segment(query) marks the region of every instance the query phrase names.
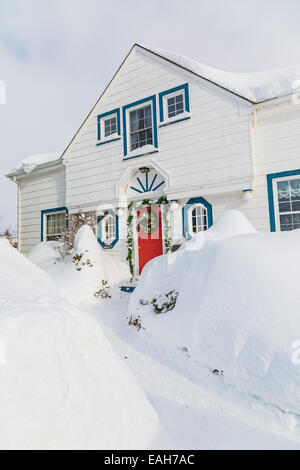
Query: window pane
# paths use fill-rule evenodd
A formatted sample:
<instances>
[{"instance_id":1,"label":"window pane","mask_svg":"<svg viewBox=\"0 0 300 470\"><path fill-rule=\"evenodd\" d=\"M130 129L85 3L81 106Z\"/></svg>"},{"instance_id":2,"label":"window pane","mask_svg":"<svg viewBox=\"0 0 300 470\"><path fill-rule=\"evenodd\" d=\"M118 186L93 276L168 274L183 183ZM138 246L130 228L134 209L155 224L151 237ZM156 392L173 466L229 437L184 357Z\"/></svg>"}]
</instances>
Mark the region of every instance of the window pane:
<instances>
[{"instance_id":1,"label":"window pane","mask_svg":"<svg viewBox=\"0 0 300 470\"><path fill-rule=\"evenodd\" d=\"M176 95L176 96L172 98L169 98L167 102L168 106L168 117L170 118L175 116L184 112L184 103L183 94Z\"/></svg>"},{"instance_id":2,"label":"window pane","mask_svg":"<svg viewBox=\"0 0 300 470\"><path fill-rule=\"evenodd\" d=\"M151 104L147 106L131 112L130 117L130 122L131 144L131 150L153 143L152 134L152 109Z\"/></svg>"},{"instance_id":3,"label":"window pane","mask_svg":"<svg viewBox=\"0 0 300 470\"><path fill-rule=\"evenodd\" d=\"M290 191L292 200L300 200L300 179L295 179L290 181Z\"/></svg>"},{"instance_id":4,"label":"window pane","mask_svg":"<svg viewBox=\"0 0 300 470\"><path fill-rule=\"evenodd\" d=\"M287 181L282 181L277 183L279 201L283 201L290 198L290 193L289 182Z\"/></svg>"}]
</instances>

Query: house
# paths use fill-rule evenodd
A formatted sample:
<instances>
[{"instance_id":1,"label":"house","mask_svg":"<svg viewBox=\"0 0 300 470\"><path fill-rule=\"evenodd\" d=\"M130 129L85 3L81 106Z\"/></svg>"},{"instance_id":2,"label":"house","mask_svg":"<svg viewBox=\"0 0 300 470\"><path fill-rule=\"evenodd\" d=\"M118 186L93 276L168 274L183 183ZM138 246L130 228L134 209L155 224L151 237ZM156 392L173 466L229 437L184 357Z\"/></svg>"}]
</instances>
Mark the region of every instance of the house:
<instances>
[{"instance_id":1,"label":"house","mask_svg":"<svg viewBox=\"0 0 300 470\"><path fill-rule=\"evenodd\" d=\"M66 214L76 213L80 210L98 213L98 240L102 247L112 256L129 261L133 273L138 275L149 260L177 247L196 232L208 229L219 215L229 209L237 209L244 213L259 231L280 231L300 228L300 107L295 85L297 70L291 69L269 73L238 74L219 71L179 55L135 44L88 116L62 155L35 161L29 170L24 165L7 176L18 184L19 194L18 218L19 222L19 249L26 254L40 241L53 240L64 230Z\"/></svg>"}]
</instances>

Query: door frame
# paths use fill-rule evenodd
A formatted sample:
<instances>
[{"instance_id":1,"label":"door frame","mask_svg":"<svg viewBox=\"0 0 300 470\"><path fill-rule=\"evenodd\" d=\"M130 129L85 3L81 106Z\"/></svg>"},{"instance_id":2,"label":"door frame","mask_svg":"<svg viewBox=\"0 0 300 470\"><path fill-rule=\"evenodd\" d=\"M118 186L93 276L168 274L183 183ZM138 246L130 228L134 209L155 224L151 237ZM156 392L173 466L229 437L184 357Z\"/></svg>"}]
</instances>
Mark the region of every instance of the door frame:
<instances>
[{"instance_id":1,"label":"door frame","mask_svg":"<svg viewBox=\"0 0 300 470\"><path fill-rule=\"evenodd\" d=\"M133 223L134 231L133 235L134 253L135 277L139 278L139 259L138 240L137 219L137 210L135 210L133 216ZM158 204L156 205L160 207L161 215L161 219L162 241L162 253L164 256L165 252L165 238L164 234L165 232L163 212L163 204L159 205ZM145 207L147 206L146 204Z\"/></svg>"}]
</instances>

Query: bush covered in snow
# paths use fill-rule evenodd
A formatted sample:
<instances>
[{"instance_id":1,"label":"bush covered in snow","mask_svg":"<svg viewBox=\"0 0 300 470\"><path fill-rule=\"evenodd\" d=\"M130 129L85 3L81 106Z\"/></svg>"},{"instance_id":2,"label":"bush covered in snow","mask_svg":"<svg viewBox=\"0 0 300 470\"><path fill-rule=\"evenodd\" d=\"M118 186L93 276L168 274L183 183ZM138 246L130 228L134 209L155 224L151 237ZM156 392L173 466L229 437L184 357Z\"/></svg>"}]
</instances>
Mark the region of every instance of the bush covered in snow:
<instances>
[{"instance_id":1,"label":"bush covered in snow","mask_svg":"<svg viewBox=\"0 0 300 470\"><path fill-rule=\"evenodd\" d=\"M57 260L57 248L60 242L48 242L40 244L29 253L28 258L44 269L53 278L60 288L61 295L65 297L71 302L76 304L94 299L95 301L95 293L99 292L99 289L103 280L107 281L109 286L112 288L122 281L128 279L130 275L127 264L116 260L106 253L99 244L95 235L91 227L84 225L79 230L76 235L73 248L70 255L65 256ZM100 294L98 298L103 298Z\"/></svg>"},{"instance_id":2,"label":"bush covered in snow","mask_svg":"<svg viewBox=\"0 0 300 470\"><path fill-rule=\"evenodd\" d=\"M245 218L239 212L231 211L222 216L210 230L200 234L175 253L152 260L144 269L136 290L131 297L129 312L135 316L140 315L147 332L169 347L177 348L185 345L191 354L200 364L213 370L224 371L224 382L242 392L289 412L300 413L300 369L292 361L292 345L300 336L300 317L299 313L300 299L299 281L300 277L300 231L258 234ZM156 297L174 289L180 293L172 314L155 315L150 305L141 305L140 300L150 295Z\"/></svg>"}]
</instances>

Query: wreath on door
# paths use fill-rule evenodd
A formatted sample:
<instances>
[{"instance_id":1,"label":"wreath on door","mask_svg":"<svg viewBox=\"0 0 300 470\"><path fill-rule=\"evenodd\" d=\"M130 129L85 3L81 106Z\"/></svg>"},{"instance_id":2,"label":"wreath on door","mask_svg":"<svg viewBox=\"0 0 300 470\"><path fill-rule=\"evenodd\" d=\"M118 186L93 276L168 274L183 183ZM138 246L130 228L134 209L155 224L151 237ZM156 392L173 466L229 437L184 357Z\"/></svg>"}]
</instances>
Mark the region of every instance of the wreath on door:
<instances>
[{"instance_id":1,"label":"wreath on door","mask_svg":"<svg viewBox=\"0 0 300 470\"><path fill-rule=\"evenodd\" d=\"M152 210L151 211L151 207L150 210L144 210L140 215L138 221L138 225L141 232L147 234L155 233L157 230L159 226L159 217L156 211Z\"/></svg>"}]
</instances>

